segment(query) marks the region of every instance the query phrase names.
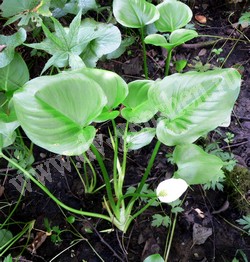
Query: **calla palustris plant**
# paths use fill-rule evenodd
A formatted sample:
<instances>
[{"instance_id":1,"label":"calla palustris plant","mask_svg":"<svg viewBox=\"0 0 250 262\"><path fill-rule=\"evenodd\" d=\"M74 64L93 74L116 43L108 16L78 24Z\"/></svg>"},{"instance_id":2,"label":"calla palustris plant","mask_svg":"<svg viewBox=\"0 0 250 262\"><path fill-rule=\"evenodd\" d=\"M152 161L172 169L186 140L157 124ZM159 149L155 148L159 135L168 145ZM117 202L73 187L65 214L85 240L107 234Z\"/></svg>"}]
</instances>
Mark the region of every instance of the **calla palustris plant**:
<instances>
[{"instance_id":1,"label":"calla palustris plant","mask_svg":"<svg viewBox=\"0 0 250 262\"><path fill-rule=\"evenodd\" d=\"M149 173L161 142L169 146L177 146L174 152L174 159L179 168L173 177L183 179L189 184L205 183L209 180L214 180L221 175L221 169L223 162L217 157L208 155L200 148L191 144L200 137L215 128L227 124L235 101L239 93L240 81L240 76L236 69L219 69L202 73L192 72L168 76L161 80L153 81L135 81L130 83L128 88L125 82L117 74L103 70L86 68L78 70L65 72L57 75L38 77L26 83L21 89L16 91L13 98L13 102L18 120L28 137L36 144L56 153L70 155L77 155L87 150L93 142L96 132L95 127L90 124L97 119L101 120L113 119L112 110L124 101L124 107L122 114L124 118L134 119L133 111L142 116L141 124L158 112L160 114L156 127L156 136L159 140L152 155L154 155L139 185L134 194L130 195L123 194L122 189L126 171L126 161L120 164L117 154L114 159L117 170L114 174L114 191L119 202L114 201L108 174L104 176L107 189L108 199L104 198L104 202L109 216L66 208L70 211L85 215L103 218L111 222L121 230L126 232L131 222L157 198L157 194L139 211L133 214L133 205L140 195L143 186ZM128 147L136 149L149 143L154 135L155 129L143 129L137 134L130 134L126 129L124 135L124 148L125 160ZM64 207L62 203L43 187L43 190L59 204ZM112 139L112 144L117 153L118 147L116 138ZM204 173L205 164L207 170L214 171L211 177L208 172ZM185 167L188 163L188 175L185 174ZM131 197L128 202L123 201L126 197ZM148 111L146 117L144 115L145 107ZM135 122L140 125L139 117ZM161 187L161 193L165 191ZM127 108L129 113L125 114ZM187 157L186 152L190 153Z\"/></svg>"},{"instance_id":2,"label":"calla palustris plant","mask_svg":"<svg viewBox=\"0 0 250 262\"><path fill-rule=\"evenodd\" d=\"M106 111L121 102L127 94L127 84L116 74L108 71L96 69L80 69L82 70L64 72L57 75L38 77L26 83L22 89L15 93L13 100L18 119L27 136L36 144L52 152L65 155L78 155L88 150L94 139L96 132L95 128L90 125L96 118L100 117L103 111Z\"/></svg>"}]
</instances>

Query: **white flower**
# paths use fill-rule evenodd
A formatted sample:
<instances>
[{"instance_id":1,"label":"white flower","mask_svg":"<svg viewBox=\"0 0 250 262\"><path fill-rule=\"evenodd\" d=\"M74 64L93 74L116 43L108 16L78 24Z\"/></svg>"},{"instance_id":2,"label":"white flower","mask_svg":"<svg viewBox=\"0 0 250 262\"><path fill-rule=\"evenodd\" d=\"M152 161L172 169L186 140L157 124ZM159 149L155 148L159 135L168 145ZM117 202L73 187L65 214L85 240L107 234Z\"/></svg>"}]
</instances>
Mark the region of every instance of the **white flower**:
<instances>
[{"instance_id":1,"label":"white flower","mask_svg":"<svg viewBox=\"0 0 250 262\"><path fill-rule=\"evenodd\" d=\"M157 197L158 197L161 202L165 203L169 203L174 201L178 199L186 190L188 186L188 185L185 180L181 179L172 178L163 181L159 184L156 190Z\"/></svg>"}]
</instances>

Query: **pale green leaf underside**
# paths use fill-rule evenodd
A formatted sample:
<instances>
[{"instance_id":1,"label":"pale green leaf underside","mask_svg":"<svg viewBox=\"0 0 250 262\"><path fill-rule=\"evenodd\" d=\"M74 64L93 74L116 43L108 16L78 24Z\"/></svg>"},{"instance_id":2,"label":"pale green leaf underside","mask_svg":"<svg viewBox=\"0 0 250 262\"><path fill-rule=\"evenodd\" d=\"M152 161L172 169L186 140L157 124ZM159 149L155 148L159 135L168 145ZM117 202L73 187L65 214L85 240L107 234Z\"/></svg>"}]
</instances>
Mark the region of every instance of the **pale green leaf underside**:
<instances>
[{"instance_id":1,"label":"pale green leaf underside","mask_svg":"<svg viewBox=\"0 0 250 262\"><path fill-rule=\"evenodd\" d=\"M122 115L127 121L135 123L141 123L149 121L156 113L157 109L148 98L148 91L151 86L153 83L153 81L147 80L137 80L128 84L129 90L128 96L126 98L123 102L125 108L122 109L121 113Z\"/></svg>"},{"instance_id":2,"label":"pale green leaf underside","mask_svg":"<svg viewBox=\"0 0 250 262\"><path fill-rule=\"evenodd\" d=\"M221 177L223 173L221 169L225 163L221 159L214 155L209 154L196 145L192 144L186 144L188 145L176 146L173 154L174 162L178 165L178 170L174 174L174 178L181 178L185 180L189 185L198 184L204 184L217 179L215 178Z\"/></svg>"},{"instance_id":3,"label":"pale green leaf underside","mask_svg":"<svg viewBox=\"0 0 250 262\"><path fill-rule=\"evenodd\" d=\"M92 19L85 19L82 23L79 29L79 39L83 39L86 43L86 45L81 55L81 59L82 58L87 67L95 67L97 62L102 56L110 53L116 50L120 46L121 42L121 34L119 29L115 26L111 24L99 23Z\"/></svg>"},{"instance_id":4,"label":"pale green leaf underside","mask_svg":"<svg viewBox=\"0 0 250 262\"><path fill-rule=\"evenodd\" d=\"M136 150L141 148L151 143L155 135L155 128L144 128L138 132L130 132L127 134L127 138L126 142L127 142L128 149L132 150Z\"/></svg>"},{"instance_id":5,"label":"pale green leaf underside","mask_svg":"<svg viewBox=\"0 0 250 262\"><path fill-rule=\"evenodd\" d=\"M187 23L189 23L193 15L191 9L185 4L179 1L173 0L165 0L164 2L156 6L160 14L160 17L155 23L156 28L161 32L172 32L177 29L184 27Z\"/></svg>"},{"instance_id":6,"label":"pale green leaf underside","mask_svg":"<svg viewBox=\"0 0 250 262\"><path fill-rule=\"evenodd\" d=\"M106 97L101 88L96 82L77 72L72 71L56 75L40 77L27 82L23 88L15 93L13 100L18 120L28 137L36 144L48 150L59 154L70 155L77 155L87 150L93 141L95 134L95 128L87 125L100 114L107 101Z\"/></svg>"},{"instance_id":7,"label":"pale green leaf underside","mask_svg":"<svg viewBox=\"0 0 250 262\"><path fill-rule=\"evenodd\" d=\"M141 28L156 21L158 18L159 20L159 14L155 6L144 0L114 0L113 3L113 12L115 17L118 22L124 26L132 28Z\"/></svg>"},{"instance_id":8,"label":"pale green leaf underside","mask_svg":"<svg viewBox=\"0 0 250 262\"><path fill-rule=\"evenodd\" d=\"M197 72L190 72L182 74L176 74L166 77L162 80L155 83L149 91L149 97L163 116L157 125L156 133L159 140L166 145L172 146L180 144L191 143L198 139L201 136L223 124L229 119L234 104L238 96L241 82L240 75L237 70L231 69L216 69L218 70L209 71L201 73Z\"/></svg>"}]
</instances>

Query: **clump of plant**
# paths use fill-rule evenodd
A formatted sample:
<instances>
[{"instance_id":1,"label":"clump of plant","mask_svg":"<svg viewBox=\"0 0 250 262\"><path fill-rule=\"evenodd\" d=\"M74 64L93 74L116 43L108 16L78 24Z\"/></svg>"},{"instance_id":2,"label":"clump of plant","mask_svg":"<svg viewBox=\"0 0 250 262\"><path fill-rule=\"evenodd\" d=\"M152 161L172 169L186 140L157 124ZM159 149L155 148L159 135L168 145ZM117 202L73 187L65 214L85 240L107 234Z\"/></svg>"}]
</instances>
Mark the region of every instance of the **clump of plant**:
<instances>
[{"instance_id":1,"label":"clump of plant","mask_svg":"<svg viewBox=\"0 0 250 262\"><path fill-rule=\"evenodd\" d=\"M227 171L226 174L226 184L228 187L230 197L235 205L242 213L246 214L250 214L250 182L249 178L250 176L250 171L246 168L238 165L237 164L231 172Z\"/></svg>"},{"instance_id":2,"label":"clump of plant","mask_svg":"<svg viewBox=\"0 0 250 262\"><path fill-rule=\"evenodd\" d=\"M225 164L220 158L205 151L194 143L201 137L220 126L229 126L232 109L240 91L241 77L236 69L219 69L203 72L191 72L174 74L155 81L148 80L145 56L145 45L143 44L144 53L145 79L133 81L127 84L122 77L111 71L92 68L103 53L104 46L110 50L111 43L116 36L113 24L105 35L107 26L88 19L81 22L81 12L78 13L67 29L61 25L58 20L52 18L56 32L51 32L42 22L42 27L46 37L41 43L25 44L31 47L40 49L49 53L53 56L48 60L42 73L52 65L66 69L57 74L41 76L30 80L16 77L6 72L15 70L26 72L27 67L22 58L12 59L0 69L0 84L1 112L4 117L0 119L0 156L23 173L25 180L30 180L43 190L48 196L64 209L78 215L106 220L126 234L133 220L157 200L163 203L171 203L179 198L189 186L217 181L224 176L222 168ZM7 154L5 149L15 141L15 132L20 125L31 142L53 153L69 156L85 155L88 150L95 156L100 168L106 190L102 198L106 213L96 213L89 211L75 209L66 205L56 197L22 165ZM177 0L167 0L156 7L143 0L113 1L113 10L117 21L127 26L141 29L142 39L144 39L145 26L154 22L160 32L172 32L168 40L162 35L149 36L145 41L152 44L157 39L160 45L168 49L169 55L166 64L166 76L168 73L172 49L180 44L197 36L195 31L181 28L191 19L192 14L187 6ZM153 139L157 140L149 161L140 181L133 191L124 192L124 183L126 176L128 151L139 149L151 143ZM171 178L161 182L153 192L143 192L161 144L173 147L173 160L178 168ZM109 137L113 151L113 166L111 171L107 170L104 159L94 144L98 130L95 124L110 121ZM143 197L147 203L138 210L134 208L137 201ZM119 131L116 119L119 115L124 118L124 124ZM149 128L144 126L149 120L154 120L156 126ZM170 245L173 237L176 217L171 229ZM179 8L183 11L184 17L179 16ZM180 209L174 206L176 215ZM13 77L16 83L13 88ZM11 45L7 43L6 50ZM121 147L122 153L118 154Z\"/></svg>"}]
</instances>

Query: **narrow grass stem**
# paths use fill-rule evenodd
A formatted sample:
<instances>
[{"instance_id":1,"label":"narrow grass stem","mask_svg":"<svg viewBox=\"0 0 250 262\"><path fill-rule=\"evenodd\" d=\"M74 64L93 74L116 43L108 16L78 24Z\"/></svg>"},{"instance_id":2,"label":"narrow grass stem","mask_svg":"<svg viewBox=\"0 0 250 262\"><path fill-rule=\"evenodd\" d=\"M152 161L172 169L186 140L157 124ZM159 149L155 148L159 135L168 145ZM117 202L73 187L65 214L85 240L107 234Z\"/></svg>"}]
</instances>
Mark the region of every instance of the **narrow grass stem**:
<instances>
[{"instance_id":1,"label":"narrow grass stem","mask_svg":"<svg viewBox=\"0 0 250 262\"><path fill-rule=\"evenodd\" d=\"M173 238L176 224L178 214L176 212L171 229L171 233L170 238L167 244L167 250L166 255L164 259L164 262L167 262L168 260L169 255L170 251Z\"/></svg>"},{"instance_id":2,"label":"narrow grass stem","mask_svg":"<svg viewBox=\"0 0 250 262\"><path fill-rule=\"evenodd\" d=\"M152 154L147 167L144 174L138 187L136 191L134 193L139 195L145 183L152 168L156 157L158 152L161 145L161 143L159 140L157 141ZM134 202L137 198L136 196L133 196L129 203L130 204Z\"/></svg>"},{"instance_id":3,"label":"narrow grass stem","mask_svg":"<svg viewBox=\"0 0 250 262\"><path fill-rule=\"evenodd\" d=\"M110 205L113 211L117 210L116 209L116 208L113 196L110 180L107 170L103 161L102 157L99 152L93 144L92 143L91 148L92 152L95 154L96 158L101 169L104 180L106 186L106 190L109 202Z\"/></svg>"},{"instance_id":4,"label":"narrow grass stem","mask_svg":"<svg viewBox=\"0 0 250 262\"><path fill-rule=\"evenodd\" d=\"M117 133L116 124L114 120L112 120L112 123L114 135L114 139L112 139L112 135L110 131L110 136L114 152L113 170L113 181L115 194L116 194L118 189L117 190L118 182L117 167L118 151L118 138Z\"/></svg>"},{"instance_id":5,"label":"narrow grass stem","mask_svg":"<svg viewBox=\"0 0 250 262\"><path fill-rule=\"evenodd\" d=\"M1 223L0 229L2 229L6 224L12 216L16 210L21 201L21 199L24 193L27 182L25 181L23 185L18 199L14 207L8 216L2 224Z\"/></svg>"},{"instance_id":6,"label":"narrow grass stem","mask_svg":"<svg viewBox=\"0 0 250 262\"><path fill-rule=\"evenodd\" d=\"M126 172L127 156L128 149L127 146L127 135L129 124L127 121L126 126L124 131L123 140L123 157L122 168L122 172L119 176L119 185L118 185L120 193L119 197L121 197L123 195L122 192L124 180Z\"/></svg>"},{"instance_id":7,"label":"narrow grass stem","mask_svg":"<svg viewBox=\"0 0 250 262\"><path fill-rule=\"evenodd\" d=\"M74 161L71 156L70 158L69 156L69 158L75 169L80 179L82 184L83 184L84 189L85 193L87 191L87 187L83 178L81 174Z\"/></svg>"}]
</instances>

